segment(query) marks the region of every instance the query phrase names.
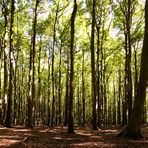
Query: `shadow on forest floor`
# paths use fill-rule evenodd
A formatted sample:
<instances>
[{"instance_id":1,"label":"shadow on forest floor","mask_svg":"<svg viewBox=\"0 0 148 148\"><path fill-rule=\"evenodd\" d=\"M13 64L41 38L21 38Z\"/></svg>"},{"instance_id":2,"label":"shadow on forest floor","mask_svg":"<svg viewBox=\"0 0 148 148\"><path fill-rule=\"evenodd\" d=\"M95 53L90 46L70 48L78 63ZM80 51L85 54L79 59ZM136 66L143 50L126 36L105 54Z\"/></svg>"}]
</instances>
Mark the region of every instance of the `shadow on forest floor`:
<instances>
[{"instance_id":1,"label":"shadow on forest floor","mask_svg":"<svg viewBox=\"0 0 148 148\"><path fill-rule=\"evenodd\" d=\"M116 134L118 133L119 128L115 127L111 127L100 129L102 130L94 131L90 130L88 127L82 128L78 128L75 130L75 134L68 134L67 132L67 128L65 127L57 126L59 127L50 128L43 126L36 127L32 129L30 129L23 127L18 126L11 128L7 128L1 127L0 130L0 147L5 148L78 148L82 147L84 148L88 148L86 147L92 148L96 147L101 148L114 147L119 148L147 148L148 146L148 126L144 126L142 129L142 132L145 138L144 140L137 141L120 139L116 138Z\"/></svg>"}]
</instances>

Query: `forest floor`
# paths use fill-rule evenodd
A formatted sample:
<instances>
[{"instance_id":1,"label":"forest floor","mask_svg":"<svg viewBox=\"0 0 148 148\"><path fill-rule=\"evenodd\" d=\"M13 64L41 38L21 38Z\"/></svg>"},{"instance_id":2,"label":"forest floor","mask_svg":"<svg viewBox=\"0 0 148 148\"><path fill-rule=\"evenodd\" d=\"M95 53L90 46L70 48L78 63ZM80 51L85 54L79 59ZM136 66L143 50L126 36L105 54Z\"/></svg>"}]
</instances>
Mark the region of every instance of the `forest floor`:
<instances>
[{"instance_id":1,"label":"forest floor","mask_svg":"<svg viewBox=\"0 0 148 148\"><path fill-rule=\"evenodd\" d=\"M14 126L16 127L10 128L0 127L0 147L3 148L96 148L94 147L103 148L148 148L148 126L143 126L142 131L143 135L145 138L141 140L137 141L122 139L118 139L116 136L119 131L120 128L116 127L107 127L97 131L93 131L89 129L91 128L86 127L80 128L80 127L75 129L75 134L68 134L67 132L67 128L65 127L60 126L52 128L47 127L43 126L39 126L32 129L29 129L24 127L18 126Z\"/></svg>"}]
</instances>

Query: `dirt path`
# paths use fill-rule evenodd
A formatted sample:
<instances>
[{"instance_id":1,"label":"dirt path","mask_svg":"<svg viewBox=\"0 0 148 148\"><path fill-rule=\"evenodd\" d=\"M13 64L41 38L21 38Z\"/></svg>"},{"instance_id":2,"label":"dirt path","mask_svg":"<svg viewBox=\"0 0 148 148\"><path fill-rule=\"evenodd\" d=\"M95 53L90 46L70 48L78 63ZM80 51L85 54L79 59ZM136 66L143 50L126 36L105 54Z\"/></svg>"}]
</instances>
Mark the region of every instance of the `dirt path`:
<instances>
[{"instance_id":1,"label":"dirt path","mask_svg":"<svg viewBox=\"0 0 148 148\"><path fill-rule=\"evenodd\" d=\"M66 127L62 127L48 128L44 126L40 127L36 127L33 129L27 129L23 127L15 127L10 129L6 128L0 128L0 147L3 148L82 148L80 147L87 148L96 148L94 147L103 148L148 148L148 127L144 127L143 129L143 133L146 139L138 141L126 140L116 139L116 135L118 131L116 128L106 129L100 130L96 132L94 132L87 128L83 129L77 129L75 130L75 134L69 134L67 133L67 129Z\"/></svg>"}]
</instances>

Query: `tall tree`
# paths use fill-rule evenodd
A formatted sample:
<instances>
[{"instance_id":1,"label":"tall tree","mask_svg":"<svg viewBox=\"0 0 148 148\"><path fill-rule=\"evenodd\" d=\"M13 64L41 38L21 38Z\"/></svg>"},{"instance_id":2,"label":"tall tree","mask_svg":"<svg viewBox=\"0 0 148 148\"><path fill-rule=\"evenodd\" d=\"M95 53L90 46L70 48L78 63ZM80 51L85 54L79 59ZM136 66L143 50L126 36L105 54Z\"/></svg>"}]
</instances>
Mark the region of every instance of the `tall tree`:
<instances>
[{"instance_id":1,"label":"tall tree","mask_svg":"<svg viewBox=\"0 0 148 148\"><path fill-rule=\"evenodd\" d=\"M92 126L93 130L96 130L97 129L96 120L96 81L95 66L95 53L94 40L95 24L95 12L96 2L97 1L93 0L92 13L92 17L91 32L91 41L90 45L91 51L91 71L92 77L91 75L92 83L91 81L92 85Z\"/></svg>"},{"instance_id":2,"label":"tall tree","mask_svg":"<svg viewBox=\"0 0 148 148\"><path fill-rule=\"evenodd\" d=\"M71 18L71 34L70 49L70 88L69 103L69 119L68 124L69 122L68 127L68 133L74 133L73 122L73 98L74 98L73 94L74 88L74 41L75 25L75 19L77 11L77 2L78 1L74 0L74 6Z\"/></svg>"},{"instance_id":3,"label":"tall tree","mask_svg":"<svg viewBox=\"0 0 148 148\"><path fill-rule=\"evenodd\" d=\"M82 59L83 57L82 62L82 102L83 106L82 104L83 112L83 119L82 124L84 127L85 123L85 119L86 121L85 116L86 112L85 114L86 110L85 112L86 108L85 110L86 106L85 93L85 84L84 71L85 71L84 62L85 62L84 57L85 55L84 50L83 48L82 55Z\"/></svg>"},{"instance_id":4,"label":"tall tree","mask_svg":"<svg viewBox=\"0 0 148 148\"><path fill-rule=\"evenodd\" d=\"M5 122L5 126L7 127L11 127L11 117L12 109L11 111L12 107L12 101L13 85L13 65L12 60L13 44L13 29L14 17L15 5L15 1L13 0L11 0L11 12L10 23L10 27L9 42L9 62L10 66L9 71L9 82L8 97L8 101L7 112Z\"/></svg>"},{"instance_id":5,"label":"tall tree","mask_svg":"<svg viewBox=\"0 0 148 148\"><path fill-rule=\"evenodd\" d=\"M69 53L67 48L67 65L66 70L67 68L66 73L66 86L65 84L66 88L65 94L66 92L65 97L65 107L64 112L65 110L64 119L64 126L66 126L68 122L68 116L69 108L68 110L69 102L69 66L70 68L69 61Z\"/></svg>"},{"instance_id":6,"label":"tall tree","mask_svg":"<svg viewBox=\"0 0 148 148\"><path fill-rule=\"evenodd\" d=\"M52 114L51 121L51 125L52 127L54 123L55 111L55 79L54 68L55 54L55 48L56 34L56 26L58 17L59 9L59 2L58 2L56 10L55 18L54 22L53 31L53 38L52 53Z\"/></svg>"},{"instance_id":7,"label":"tall tree","mask_svg":"<svg viewBox=\"0 0 148 148\"><path fill-rule=\"evenodd\" d=\"M6 113L6 105L7 93L8 89L7 91L8 83L7 85L8 81L8 70L7 61L6 46L6 38L8 23L8 13L9 15L8 10L8 1L6 1L4 2L3 0L3 5L2 12L4 16L4 27L3 42L3 49L2 51L4 59L3 61L4 65L4 79L3 92L4 90L3 95L2 105L3 111L2 122L4 122Z\"/></svg>"},{"instance_id":8,"label":"tall tree","mask_svg":"<svg viewBox=\"0 0 148 148\"><path fill-rule=\"evenodd\" d=\"M28 127L32 127L33 126L32 123L33 113L32 115L33 101L35 98L35 57L36 49L35 51L36 39L36 33L37 17L37 11L38 5L40 1L41 0L36 0L36 2L34 12L33 26L32 30L33 28L33 35L31 41L30 57L30 61L29 74L29 87L28 102L27 109L28 107L27 114L28 112L27 117L28 117L27 121L27 125Z\"/></svg>"},{"instance_id":9,"label":"tall tree","mask_svg":"<svg viewBox=\"0 0 148 148\"><path fill-rule=\"evenodd\" d=\"M148 0L146 0L145 5L145 29L143 45L141 57L140 73L139 80L137 88L137 92L135 98L134 104L131 116L127 125L124 130L120 133L117 135L120 137L124 137L132 139L138 139L142 137L141 133L140 132L140 128L142 117L144 102L146 95L146 90L148 79L148 67L147 69L148 63L148 29Z\"/></svg>"}]
</instances>

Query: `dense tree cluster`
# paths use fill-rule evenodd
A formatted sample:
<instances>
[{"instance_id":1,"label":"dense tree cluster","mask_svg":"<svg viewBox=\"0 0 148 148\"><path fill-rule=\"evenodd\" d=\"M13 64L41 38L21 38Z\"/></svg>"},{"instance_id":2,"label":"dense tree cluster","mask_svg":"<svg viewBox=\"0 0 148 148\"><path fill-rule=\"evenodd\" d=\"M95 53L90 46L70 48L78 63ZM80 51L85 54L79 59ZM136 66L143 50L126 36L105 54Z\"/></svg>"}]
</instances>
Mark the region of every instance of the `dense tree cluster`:
<instances>
[{"instance_id":1,"label":"dense tree cluster","mask_svg":"<svg viewBox=\"0 0 148 148\"><path fill-rule=\"evenodd\" d=\"M146 94L141 89L145 90L147 81L144 64L148 61L142 60L141 69L140 68L142 45L143 49L142 58L146 55L146 42L143 47L143 38L147 41L147 31L144 38L144 0L73 0L2 0L0 2L0 97L0 124L9 127L12 125L24 125L31 127L41 124L45 124L50 126L61 125L69 125L68 131L73 134L74 130L73 125L76 124L80 125L91 124L94 131L99 127L111 124L123 126L134 121L136 124L137 132L139 132L139 122L147 123L147 103L145 99ZM142 114L142 119L134 120L136 112L132 115L132 106L140 111L139 118ZM142 97L142 103L133 103L136 99L140 101ZM138 96L142 92L144 96ZM146 0L146 10L148 4Z\"/></svg>"}]
</instances>

